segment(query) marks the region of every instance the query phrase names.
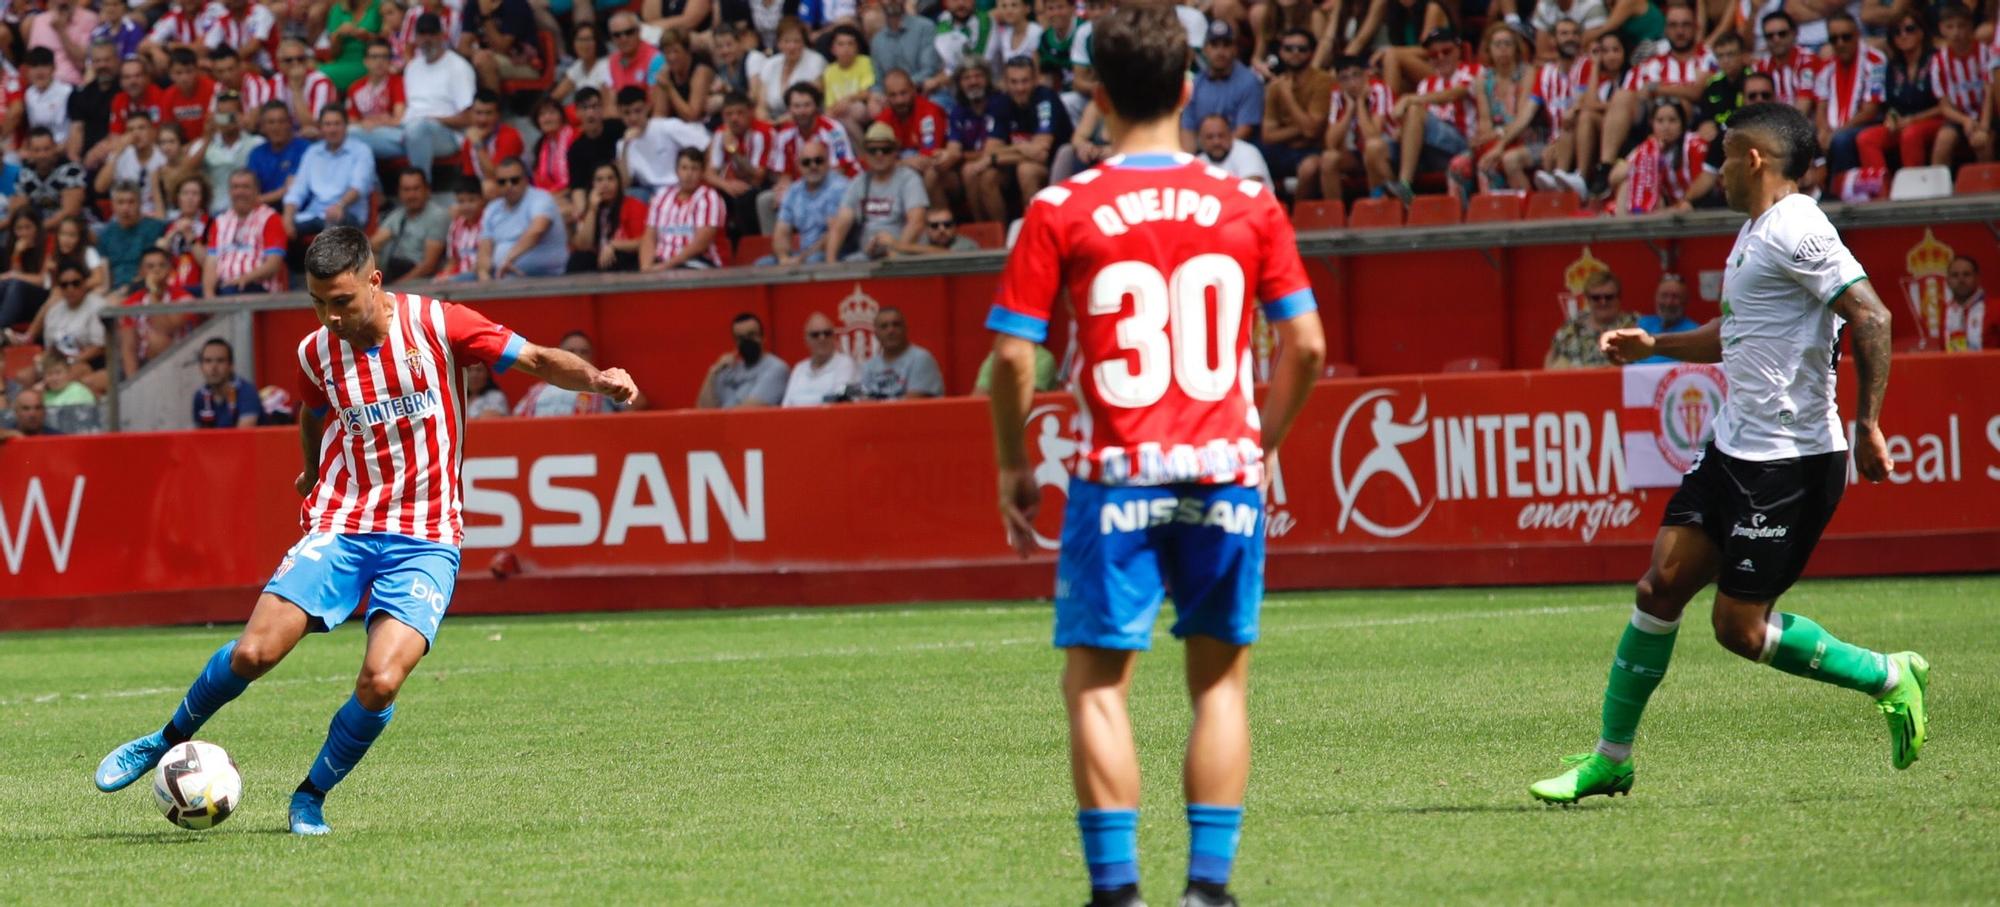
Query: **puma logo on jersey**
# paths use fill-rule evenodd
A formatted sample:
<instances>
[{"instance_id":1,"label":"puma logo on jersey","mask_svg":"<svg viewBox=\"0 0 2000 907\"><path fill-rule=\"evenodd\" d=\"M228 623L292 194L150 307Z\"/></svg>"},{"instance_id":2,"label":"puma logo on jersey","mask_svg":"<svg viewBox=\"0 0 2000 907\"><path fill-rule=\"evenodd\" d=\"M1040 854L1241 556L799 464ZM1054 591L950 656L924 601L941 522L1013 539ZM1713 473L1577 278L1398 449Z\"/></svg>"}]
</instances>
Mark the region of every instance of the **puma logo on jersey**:
<instances>
[{"instance_id":1,"label":"puma logo on jersey","mask_svg":"<svg viewBox=\"0 0 2000 907\"><path fill-rule=\"evenodd\" d=\"M370 427L388 422L419 418L427 415L438 407L440 401L436 389L427 389L377 402L343 408L340 414L343 426L350 435L360 436Z\"/></svg>"},{"instance_id":2,"label":"puma logo on jersey","mask_svg":"<svg viewBox=\"0 0 2000 907\"><path fill-rule=\"evenodd\" d=\"M1147 188L1118 195L1110 205L1101 205L1092 212L1092 220L1106 236L1119 236L1129 231L1130 227L1144 223L1164 221L1192 221L1201 227L1211 227L1216 223L1221 212L1220 200L1211 195L1187 188L1166 187L1161 189Z\"/></svg>"}]
</instances>

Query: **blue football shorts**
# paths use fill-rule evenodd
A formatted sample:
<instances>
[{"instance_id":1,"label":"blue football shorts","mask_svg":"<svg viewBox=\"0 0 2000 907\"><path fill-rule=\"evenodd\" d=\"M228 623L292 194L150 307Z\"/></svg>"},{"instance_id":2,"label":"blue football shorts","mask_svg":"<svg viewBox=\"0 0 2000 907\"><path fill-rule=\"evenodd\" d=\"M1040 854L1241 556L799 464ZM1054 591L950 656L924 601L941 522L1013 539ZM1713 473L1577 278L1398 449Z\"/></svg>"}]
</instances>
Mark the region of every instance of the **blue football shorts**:
<instances>
[{"instance_id":1,"label":"blue football shorts","mask_svg":"<svg viewBox=\"0 0 2000 907\"><path fill-rule=\"evenodd\" d=\"M430 645L452 597L461 556L455 546L389 533L359 534L309 533L290 549L264 589L296 605L308 615L314 632L328 632L346 621L367 595L366 622L370 623L382 613L420 632Z\"/></svg>"},{"instance_id":2,"label":"blue football shorts","mask_svg":"<svg viewBox=\"0 0 2000 907\"><path fill-rule=\"evenodd\" d=\"M1202 635L1240 646L1255 642L1264 587L1265 515L1258 489L1237 485L1108 486L1072 477L1061 537L1055 605L1054 645L1061 648L1076 646L1126 650L1147 650L1164 597L1173 596L1177 618L1171 629L1175 638Z\"/></svg>"}]
</instances>

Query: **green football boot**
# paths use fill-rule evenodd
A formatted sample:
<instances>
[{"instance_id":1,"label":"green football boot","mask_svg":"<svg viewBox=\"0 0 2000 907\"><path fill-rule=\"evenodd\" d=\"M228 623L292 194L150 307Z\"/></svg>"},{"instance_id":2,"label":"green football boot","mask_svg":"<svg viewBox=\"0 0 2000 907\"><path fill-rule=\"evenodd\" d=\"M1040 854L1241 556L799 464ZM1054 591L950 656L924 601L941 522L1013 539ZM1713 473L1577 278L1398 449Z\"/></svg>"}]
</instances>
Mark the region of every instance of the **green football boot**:
<instances>
[{"instance_id":1,"label":"green football boot","mask_svg":"<svg viewBox=\"0 0 2000 907\"><path fill-rule=\"evenodd\" d=\"M1877 699L1876 704L1888 722L1892 745L1892 763L1897 770L1906 769L1918 760L1927 737L1925 698L1930 666L1923 657L1913 652L1899 652L1888 656L1899 670L1899 682L1895 688Z\"/></svg>"},{"instance_id":2,"label":"green football boot","mask_svg":"<svg viewBox=\"0 0 2000 907\"><path fill-rule=\"evenodd\" d=\"M1530 787L1531 795L1545 802L1568 805L1587 797L1596 795L1611 796L1630 793L1634 782L1635 772L1631 759L1618 764L1595 752L1564 756L1561 762L1570 768L1560 775L1534 783Z\"/></svg>"}]
</instances>

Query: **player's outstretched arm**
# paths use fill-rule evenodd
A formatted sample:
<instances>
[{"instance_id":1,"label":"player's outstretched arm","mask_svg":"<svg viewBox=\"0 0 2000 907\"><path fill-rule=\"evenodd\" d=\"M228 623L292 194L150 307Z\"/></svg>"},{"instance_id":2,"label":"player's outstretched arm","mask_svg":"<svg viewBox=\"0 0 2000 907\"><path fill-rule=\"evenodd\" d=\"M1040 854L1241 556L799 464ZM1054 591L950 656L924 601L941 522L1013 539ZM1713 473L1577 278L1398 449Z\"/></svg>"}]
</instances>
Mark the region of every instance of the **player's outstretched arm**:
<instances>
[{"instance_id":1,"label":"player's outstretched arm","mask_svg":"<svg viewBox=\"0 0 2000 907\"><path fill-rule=\"evenodd\" d=\"M1317 311L1308 311L1272 324L1278 339L1278 359L1274 364L1261 415L1262 446L1268 455L1274 455L1293 425L1320 373L1325 357L1325 343L1322 323Z\"/></svg>"},{"instance_id":2,"label":"player's outstretched arm","mask_svg":"<svg viewBox=\"0 0 2000 907\"><path fill-rule=\"evenodd\" d=\"M1604 332L1600 337L1600 349L1613 364L1626 365L1657 355L1688 362L1713 363L1721 361L1720 319L1715 319L1694 330L1657 336L1638 328L1624 328Z\"/></svg>"},{"instance_id":3,"label":"player's outstretched arm","mask_svg":"<svg viewBox=\"0 0 2000 907\"><path fill-rule=\"evenodd\" d=\"M530 374L554 386L577 392L593 393L609 397L618 402L643 406L642 398L629 375L623 369L615 368L600 370L577 356L559 348L551 348L528 343L513 363L512 370Z\"/></svg>"},{"instance_id":4,"label":"player's outstretched arm","mask_svg":"<svg viewBox=\"0 0 2000 907\"><path fill-rule=\"evenodd\" d=\"M1873 289L1870 281L1864 278L1851 285L1834 300L1833 309L1848 323L1859 386L1855 416L1856 434L1854 456L1857 471L1865 478L1878 482L1888 477L1894 468L1879 423L1885 399L1891 363L1891 313Z\"/></svg>"},{"instance_id":5,"label":"player's outstretched arm","mask_svg":"<svg viewBox=\"0 0 2000 907\"><path fill-rule=\"evenodd\" d=\"M1027 409L1032 402L1035 352L1035 345L1029 340L1005 334L996 336L989 385L989 404L994 426L995 454L999 485L999 507L1010 543L1024 559L1036 550L1033 525L1039 504L1039 490L1028 467L1023 435Z\"/></svg>"}]
</instances>

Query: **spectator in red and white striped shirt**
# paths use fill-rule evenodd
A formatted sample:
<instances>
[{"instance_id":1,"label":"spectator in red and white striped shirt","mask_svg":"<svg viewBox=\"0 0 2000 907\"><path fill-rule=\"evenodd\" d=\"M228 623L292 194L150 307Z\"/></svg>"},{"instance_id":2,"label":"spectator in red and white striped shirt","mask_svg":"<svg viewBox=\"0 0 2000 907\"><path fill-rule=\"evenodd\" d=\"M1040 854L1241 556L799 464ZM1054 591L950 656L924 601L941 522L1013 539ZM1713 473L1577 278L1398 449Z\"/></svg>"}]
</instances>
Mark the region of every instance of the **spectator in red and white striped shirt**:
<instances>
[{"instance_id":1,"label":"spectator in red and white striped shirt","mask_svg":"<svg viewBox=\"0 0 2000 907\"><path fill-rule=\"evenodd\" d=\"M443 279L476 273L481 220L486 200L481 183L476 178L462 177L455 189L455 199L452 209L453 219L448 230L446 247L447 263L438 276Z\"/></svg>"},{"instance_id":2,"label":"spectator in red and white striped shirt","mask_svg":"<svg viewBox=\"0 0 2000 907\"><path fill-rule=\"evenodd\" d=\"M1398 159L1398 180L1386 184L1387 189L1407 202L1414 196L1410 186L1420 171L1444 170L1455 156L1470 150L1469 137L1475 131L1477 114L1469 91L1483 73L1477 64L1461 61L1462 51L1457 34L1449 28L1439 28L1426 35L1423 46L1432 59L1433 73L1422 80L1413 92L1396 100L1390 117L1399 124L1399 137L1391 139L1391 156Z\"/></svg>"},{"instance_id":3,"label":"spectator in red and white striped shirt","mask_svg":"<svg viewBox=\"0 0 2000 907\"><path fill-rule=\"evenodd\" d=\"M279 57L280 70L273 80L273 98L286 104L299 128L301 136L310 140L318 140L317 124L321 113L330 106L338 109L338 90L332 81L315 67L309 48L302 41L287 38L280 46Z\"/></svg>"},{"instance_id":4,"label":"spectator in red and white striped shirt","mask_svg":"<svg viewBox=\"0 0 2000 907\"><path fill-rule=\"evenodd\" d=\"M230 207L211 222L203 264L202 284L205 298L240 294L282 291L286 286L285 263L287 240L281 220L276 211L260 203L257 176L248 170L240 170L230 176L228 188Z\"/></svg>"},{"instance_id":5,"label":"spectator in red and white striped shirt","mask_svg":"<svg viewBox=\"0 0 2000 907\"><path fill-rule=\"evenodd\" d=\"M1821 65L1816 75L1812 93L1816 112L1814 118L1821 147L1826 149L1829 173L1836 174L1859 166L1857 139L1862 130L1878 120L1885 95L1884 68L1888 59L1882 52L1863 43L1858 22L1844 12L1835 12L1826 18L1828 44L1832 49L1832 57Z\"/></svg>"},{"instance_id":6,"label":"spectator in red and white striped shirt","mask_svg":"<svg viewBox=\"0 0 2000 907\"><path fill-rule=\"evenodd\" d=\"M1557 58L1543 64L1537 77L1537 94L1543 101L1550 123L1550 134L1542 155L1541 167L1544 172L1574 172L1576 164L1576 148L1580 101L1591 85L1594 55L1582 55L1582 26L1573 19L1557 19L1553 29L1553 40ZM1538 184L1548 189L1552 184L1538 177Z\"/></svg>"},{"instance_id":7,"label":"spectator in red and white striped shirt","mask_svg":"<svg viewBox=\"0 0 2000 907\"><path fill-rule=\"evenodd\" d=\"M657 193L651 204L645 235L640 245L640 270L655 271L683 268L719 268L723 265L717 244L726 216L726 206L720 193L703 183L702 174L705 167L705 154L698 148L682 148L676 157L678 185Z\"/></svg>"},{"instance_id":8,"label":"spectator in red and white striped shirt","mask_svg":"<svg viewBox=\"0 0 2000 907\"><path fill-rule=\"evenodd\" d=\"M155 23L147 38L140 43L139 52L151 61L152 72L163 72L169 68L169 50L179 47L193 48L201 39L204 12L207 0L176 0Z\"/></svg>"},{"instance_id":9,"label":"spectator in red and white striped shirt","mask_svg":"<svg viewBox=\"0 0 2000 907\"><path fill-rule=\"evenodd\" d=\"M1670 209L1685 210L1690 207L1689 190L1701 170L1707 144L1692 130L1687 128L1687 115L1679 101L1664 97L1654 102L1650 115L1651 135L1613 168L1608 181L1616 193L1615 214L1641 214Z\"/></svg>"},{"instance_id":10,"label":"spectator in red and white striped shirt","mask_svg":"<svg viewBox=\"0 0 2000 907\"><path fill-rule=\"evenodd\" d=\"M1607 188L1606 172L1614 165L1632 130L1646 116L1652 102L1660 98L1670 98L1691 105L1699 98L1716 67L1713 57L1697 43L1698 29L1693 9L1683 4L1670 7L1665 14L1665 34L1669 49L1667 53L1646 60L1627 73L1626 79L1607 106L1599 140L1598 163L1602 168L1589 184L1594 196L1602 195Z\"/></svg>"},{"instance_id":11,"label":"spectator in red and white striped shirt","mask_svg":"<svg viewBox=\"0 0 2000 907\"><path fill-rule=\"evenodd\" d=\"M1953 164L1961 145L1969 147L1978 161L1993 160L1994 144L1991 121L1986 103L1987 87L1994 68L2000 64L1992 47L1975 43L1974 23L1971 11L1962 6L1950 5L1941 8L1938 14L1938 26L1943 42L1931 61L1931 80L1939 94L1944 124L1934 141L1930 164L1946 166Z\"/></svg>"},{"instance_id":12,"label":"spectator in red and white striped shirt","mask_svg":"<svg viewBox=\"0 0 2000 907\"><path fill-rule=\"evenodd\" d=\"M1765 49L1752 61L1754 70L1771 76L1778 102L1792 105L1805 112L1810 112L1814 82L1822 60L1797 45L1798 32L1796 22L1782 10L1765 15L1761 24L1762 43Z\"/></svg>"},{"instance_id":13,"label":"spectator in red and white striped shirt","mask_svg":"<svg viewBox=\"0 0 2000 907\"><path fill-rule=\"evenodd\" d=\"M224 92L234 92L242 103L244 110L257 110L275 96L275 86L271 81L246 65L232 48L220 47L208 50L211 75L217 86L210 104L211 114Z\"/></svg>"},{"instance_id":14,"label":"spectator in red and white striped shirt","mask_svg":"<svg viewBox=\"0 0 2000 907\"><path fill-rule=\"evenodd\" d=\"M211 4L203 11L201 25L205 26L199 42L210 50L222 49L241 55L242 60L266 70L272 65L272 39L276 33L276 18L269 7L244 0L221 0Z\"/></svg>"},{"instance_id":15,"label":"spectator in red and white striped shirt","mask_svg":"<svg viewBox=\"0 0 2000 907\"><path fill-rule=\"evenodd\" d=\"M1326 162L1320 169L1321 197L1331 199L1342 198L1341 185L1345 177L1358 172L1363 174L1371 191L1379 192L1393 177L1390 142L1396 128L1392 112L1395 105L1389 88L1384 82L1368 75L1366 58L1345 55L1336 62L1336 87L1330 97L1326 145Z\"/></svg>"},{"instance_id":16,"label":"spectator in red and white striped shirt","mask_svg":"<svg viewBox=\"0 0 2000 907\"><path fill-rule=\"evenodd\" d=\"M729 208L732 232L738 235L759 233L756 205L757 192L770 183L771 173L766 166L775 147L775 132L771 125L756 119L751 98L739 92L730 92L723 100L721 116L723 127L714 133L709 147L706 178L706 183L722 193Z\"/></svg>"}]
</instances>

